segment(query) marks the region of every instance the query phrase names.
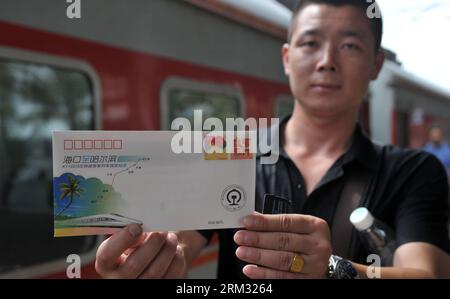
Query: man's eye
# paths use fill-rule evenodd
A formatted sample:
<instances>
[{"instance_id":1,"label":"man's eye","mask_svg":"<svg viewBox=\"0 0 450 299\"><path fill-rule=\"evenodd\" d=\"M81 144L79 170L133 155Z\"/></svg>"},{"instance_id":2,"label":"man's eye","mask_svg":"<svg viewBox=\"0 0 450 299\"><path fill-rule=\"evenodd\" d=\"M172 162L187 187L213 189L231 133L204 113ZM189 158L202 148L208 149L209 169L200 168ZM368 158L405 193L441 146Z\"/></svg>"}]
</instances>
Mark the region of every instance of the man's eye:
<instances>
[{"instance_id":1,"label":"man's eye","mask_svg":"<svg viewBox=\"0 0 450 299\"><path fill-rule=\"evenodd\" d=\"M354 50L358 50L361 48L355 44L344 44L343 47L347 49Z\"/></svg>"},{"instance_id":2,"label":"man's eye","mask_svg":"<svg viewBox=\"0 0 450 299\"><path fill-rule=\"evenodd\" d=\"M317 43L313 41L308 41L310 42L306 42L300 45L303 47L310 47L312 48L317 46Z\"/></svg>"}]
</instances>

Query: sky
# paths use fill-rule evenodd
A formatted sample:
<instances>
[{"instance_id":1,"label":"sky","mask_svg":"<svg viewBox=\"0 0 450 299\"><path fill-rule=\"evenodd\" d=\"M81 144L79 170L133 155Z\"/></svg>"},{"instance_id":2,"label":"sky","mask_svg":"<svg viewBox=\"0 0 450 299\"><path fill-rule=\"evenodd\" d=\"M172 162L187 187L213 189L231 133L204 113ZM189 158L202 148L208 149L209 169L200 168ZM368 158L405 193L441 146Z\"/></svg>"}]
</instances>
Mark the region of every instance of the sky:
<instances>
[{"instance_id":1,"label":"sky","mask_svg":"<svg viewBox=\"0 0 450 299\"><path fill-rule=\"evenodd\" d=\"M384 27L383 46L397 53L397 58L406 70L423 79L442 88L450 93L450 0L377 0L383 15L384 23Z\"/></svg>"}]
</instances>

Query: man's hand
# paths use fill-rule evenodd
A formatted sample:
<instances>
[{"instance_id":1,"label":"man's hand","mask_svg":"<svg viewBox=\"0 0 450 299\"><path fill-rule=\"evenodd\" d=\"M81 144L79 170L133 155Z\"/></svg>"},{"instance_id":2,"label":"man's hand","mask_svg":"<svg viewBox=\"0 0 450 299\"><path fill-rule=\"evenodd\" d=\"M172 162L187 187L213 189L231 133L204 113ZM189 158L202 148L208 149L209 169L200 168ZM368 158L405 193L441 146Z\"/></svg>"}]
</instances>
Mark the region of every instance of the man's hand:
<instances>
[{"instance_id":1,"label":"man's hand","mask_svg":"<svg viewBox=\"0 0 450 299\"><path fill-rule=\"evenodd\" d=\"M158 232L142 233L142 228L138 225L134 224L125 228L104 241L99 247L97 253L95 267L97 272L104 278L182 278L186 276L187 268L187 264L184 252L184 247L179 245L178 239L176 233Z\"/></svg>"},{"instance_id":2,"label":"man's hand","mask_svg":"<svg viewBox=\"0 0 450 299\"><path fill-rule=\"evenodd\" d=\"M243 219L246 230L239 230L234 236L234 240L239 246L236 252L238 258L251 264L244 267L243 273L250 278L257 279L285 278L289 279L302 278L324 278L327 270L329 258L332 252L329 228L327 222L317 217L297 214L266 215L255 213ZM301 273L294 273L290 272L291 265L296 254L301 256L304 261L304 265Z\"/></svg>"}]
</instances>

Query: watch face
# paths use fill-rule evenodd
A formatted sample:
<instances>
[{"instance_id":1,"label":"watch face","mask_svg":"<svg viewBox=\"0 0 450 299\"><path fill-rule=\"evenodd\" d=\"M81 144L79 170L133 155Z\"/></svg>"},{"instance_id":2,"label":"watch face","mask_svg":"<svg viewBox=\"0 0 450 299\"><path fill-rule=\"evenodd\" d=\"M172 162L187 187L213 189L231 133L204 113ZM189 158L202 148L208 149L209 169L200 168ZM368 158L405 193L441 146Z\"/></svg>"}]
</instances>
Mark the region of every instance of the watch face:
<instances>
[{"instance_id":1,"label":"watch face","mask_svg":"<svg viewBox=\"0 0 450 299\"><path fill-rule=\"evenodd\" d=\"M339 279L354 279L358 277L357 273L350 261L344 260L342 260L337 263L335 271L335 277Z\"/></svg>"}]
</instances>

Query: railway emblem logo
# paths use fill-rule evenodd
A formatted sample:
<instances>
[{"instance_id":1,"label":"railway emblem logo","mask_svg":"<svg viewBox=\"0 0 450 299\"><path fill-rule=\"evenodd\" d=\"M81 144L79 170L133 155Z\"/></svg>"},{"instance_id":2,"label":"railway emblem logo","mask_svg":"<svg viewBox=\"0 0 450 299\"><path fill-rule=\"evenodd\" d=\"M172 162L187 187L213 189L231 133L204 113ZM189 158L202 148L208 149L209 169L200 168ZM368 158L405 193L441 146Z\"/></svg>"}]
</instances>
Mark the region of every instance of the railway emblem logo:
<instances>
[{"instance_id":1,"label":"railway emblem logo","mask_svg":"<svg viewBox=\"0 0 450 299\"><path fill-rule=\"evenodd\" d=\"M222 193L221 198L221 203L223 207L227 210L231 212L237 211L244 207L246 203L246 195L245 191L241 186L237 185L231 185L227 187L226 187Z\"/></svg>"}]
</instances>

